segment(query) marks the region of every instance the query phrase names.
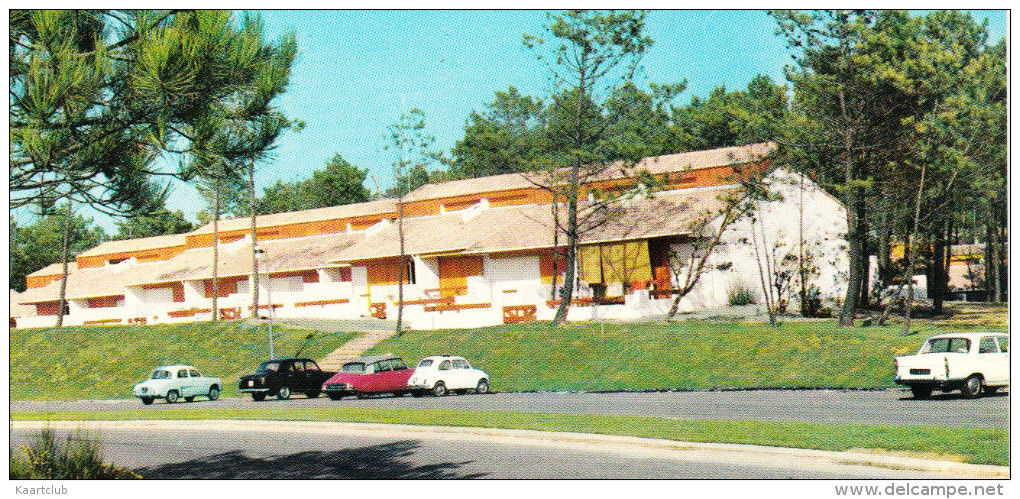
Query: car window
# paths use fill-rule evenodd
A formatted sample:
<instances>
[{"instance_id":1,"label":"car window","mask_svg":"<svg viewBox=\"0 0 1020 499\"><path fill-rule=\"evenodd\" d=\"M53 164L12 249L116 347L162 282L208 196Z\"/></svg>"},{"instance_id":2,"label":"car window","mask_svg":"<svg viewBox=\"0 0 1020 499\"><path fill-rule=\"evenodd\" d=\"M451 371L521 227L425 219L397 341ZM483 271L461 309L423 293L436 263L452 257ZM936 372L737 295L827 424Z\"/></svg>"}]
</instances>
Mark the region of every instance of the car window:
<instances>
[{"instance_id":1,"label":"car window","mask_svg":"<svg viewBox=\"0 0 1020 499\"><path fill-rule=\"evenodd\" d=\"M959 353L968 353L970 350L970 340L962 338L952 338L950 342L949 351Z\"/></svg>"},{"instance_id":2,"label":"car window","mask_svg":"<svg viewBox=\"0 0 1020 499\"><path fill-rule=\"evenodd\" d=\"M150 379L168 379L172 377L172 373L170 371L162 370L155 370L152 375Z\"/></svg>"},{"instance_id":3,"label":"car window","mask_svg":"<svg viewBox=\"0 0 1020 499\"><path fill-rule=\"evenodd\" d=\"M391 364L389 360L383 360L375 363L376 365L375 372L383 372L391 370Z\"/></svg>"},{"instance_id":4,"label":"car window","mask_svg":"<svg viewBox=\"0 0 1020 499\"><path fill-rule=\"evenodd\" d=\"M271 362L267 361L262 363L255 372L275 372L279 370L279 362Z\"/></svg>"},{"instance_id":5,"label":"car window","mask_svg":"<svg viewBox=\"0 0 1020 499\"><path fill-rule=\"evenodd\" d=\"M304 366L303 362L299 361L295 361L292 365L293 366L292 370L296 372L300 372L304 371Z\"/></svg>"},{"instance_id":6,"label":"car window","mask_svg":"<svg viewBox=\"0 0 1020 499\"><path fill-rule=\"evenodd\" d=\"M929 340L921 350L919 354L930 353L967 353L970 349L970 340L963 338L935 338Z\"/></svg>"},{"instance_id":7,"label":"car window","mask_svg":"<svg viewBox=\"0 0 1020 499\"><path fill-rule=\"evenodd\" d=\"M461 359L455 359L453 362L453 367L456 369L468 369L469 367L466 361Z\"/></svg>"},{"instance_id":8,"label":"car window","mask_svg":"<svg viewBox=\"0 0 1020 499\"><path fill-rule=\"evenodd\" d=\"M425 360L421 360L417 366L418 367L428 367L432 365L434 360L430 359L423 359Z\"/></svg>"},{"instance_id":9,"label":"car window","mask_svg":"<svg viewBox=\"0 0 1020 499\"><path fill-rule=\"evenodd\" d=\"M1001 352L1006 353L1008 352L1008 338L1004 336L1000 336L999 338L998 336L998 341L1000 349Z\"/></svg>"},{"instance_id":10,"label":"car window","mask_svg":"<svg viewBox=\"0 0 1020 499\"><path fill-rule=\"evenodd\" d=\"M177 378L187 378L188 376L188 370L186 369L182 369L177 372Z\"/></svg>"},{"instance_id":11,"label":"car window","mask_svg":"<svg viewBox=\"0 0 1020 499\"><path fill-rule=\"evenodd\" d=\"M391 366L394 371L399 370L404 370L409 368L407 366L402 359L398 358L396 359L391 359Z\"/></svg>"},{"instance_id":12,"label":"car window","mask_svg":"<svg viewBox=\"0 0 1020 499\"><path fill-rule=\"evenodd\" d=\"M440 370L447 370L451 369L452 364L450 360L446 360L442 362L441 362L438 368Z\"/></svg>"},{"instance_id":13,"label":"car window","mask_svg":"<svg viewBox=\"0 0 1020 499\"><path fill-rule=\"evenodd\" d=\"M190 369L189 372L190 376L193 377L201 377L201 375L199 371L195 369Z\"/></svg>"},{"instance_id":14,"label":"car window","mask_svg":"<svg viewBox=\"0 0 1020 499\"><path fill-rule=\"evenodd\" d=\"M997 343L993 337L981 337L979 344L979 353L998 353Z\"/></svg>"},{"instance_id":15,"label":"car window","mask_svg":"<svg viewBox=\"0 0 1020 499\"><path fill-rule=\"evenodd\" d=\"M305 361L305 370L308 371L320 371L320 369L314 361L308 360L309 361Z\"/></svg>"},{"instance_id":16,"label":"car window","mask_svg":"<svg viewBox=\"0 0 1020 499\"><path fill-rule=\"evenodd\" d=\"M366 367L364 363L356 362L352 362L342 365L342 372L349 373L363 373Z\"/></svg>"}]
</instances>

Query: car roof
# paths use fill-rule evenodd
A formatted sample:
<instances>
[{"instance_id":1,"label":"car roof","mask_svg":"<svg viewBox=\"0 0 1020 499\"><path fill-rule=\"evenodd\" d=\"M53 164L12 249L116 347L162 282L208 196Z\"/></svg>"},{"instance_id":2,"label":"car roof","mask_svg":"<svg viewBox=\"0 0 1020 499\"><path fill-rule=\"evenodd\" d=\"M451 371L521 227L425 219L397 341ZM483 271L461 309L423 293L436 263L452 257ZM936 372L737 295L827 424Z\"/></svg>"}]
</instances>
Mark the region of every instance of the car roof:
<instances>
[{"instance_id":1,"label":"car roof","mask_svg":"<svg viewBox=\"0 0 1020 499\"><path fill-rule=\"evenodd\" d=\"M313 360L309 358L289 357L282 357L278 358L274 358L263 362L280 362L300 360L305 361L309 361Z\"/></svg>"},{"instance_id":2,"label":"car roof","mask_svg":"<svg viewBox=\"0 0 1020 499\"><path fill-rule=\"evenodd\" d=\"M345 365L351 363L359 363L370 364L382 360L392 359L396 359L403 360L400 356L386 355L374 355L372 356L366 356L354 359L345 363Z\"/></svg>"},{"instance_id":3,"label":"car roof","mask_svg":"<svg viewBox=\"0 0 1020 499\"><path fill-rule=\"evenodd\" d=\"M193 366L181 364L175 364L173 365L160 366L154 369L157 370L172 370L185 368L188 369L198 369Z\"/></svg>"},{"instance_id":4,"label":"car roof","mask_svg":"<svg viewBox=\"0 0 1020 499\"><path fill-rule=\"evenodd\" d=\"M972 339L982 336L994 335L1003 336L1008 336L1006 332L987 331L959 332L943 333L931 336L927 339L933 339L949 337L960 337Z\"/></svg>"},{"instance_id":5,"label":"car roof","mask_svg":"<svg viewBox=\"0 0 1020 499\"><path fill-rule=\"evenodd\" d=\"M435 355L433 356L429 356L422 359L423 360L429 359L438 360L444 360L448 359L455 360L457 359L466 360L465 358L461 356L439 355Z\"/></svg>"}]
</instances>

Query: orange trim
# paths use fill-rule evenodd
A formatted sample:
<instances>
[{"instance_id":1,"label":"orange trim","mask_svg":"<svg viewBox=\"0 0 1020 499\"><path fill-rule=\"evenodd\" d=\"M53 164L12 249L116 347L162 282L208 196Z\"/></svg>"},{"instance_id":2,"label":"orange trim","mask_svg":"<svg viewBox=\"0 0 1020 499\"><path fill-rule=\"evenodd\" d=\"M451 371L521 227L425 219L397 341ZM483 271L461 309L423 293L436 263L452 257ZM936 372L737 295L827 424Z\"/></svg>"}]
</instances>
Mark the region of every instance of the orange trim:
<instances>
[{"instance_id":1,"label":"orange trim","mask_svg":"<svg viewBox=\"0 0 1020 499\"><path fill-rule=\"evenodd\" d=\"M464 309L487 308L491 308L492 304L490 303L476 303L472 304L454 304L444 305L428 306L424 307L424 311L428 312L435 311L441 312L446 311L458 311Z\"/></svg>"},{"instance_id":2,"label":"orange trim","mask_svg":"<svg viewBox=\"0 0 1020 499\"><path fill-rule=\"evenodd\" d=\"M303 302L296 302L293 307L316 306L321 305L338 304L342 304L349 303L349 299L335 299L331 300L326 300Z\"/></svg>"},{"instance_id":3,"label":"orange trim","mask_svg":"<svg viewBox=\"0 0 1020 499\"><path fill-rule=\"evenodd\" d=\"M503 306L503 322L507 323L528 322L537 320L537 305L519 305L517 306Z\"/></svg>"},{"instance_id":4,"label":"orange trim","mask_svg":"<svg viewBox=\"0 0 1020 499\"><path fill-rule=\"evenodd\" d=\"M82 324L87 325L93 325L114 324L118 324L122 323L122 319L103 319L105 320L100 320L86 321Z\"/></svg>"}]
</instances>

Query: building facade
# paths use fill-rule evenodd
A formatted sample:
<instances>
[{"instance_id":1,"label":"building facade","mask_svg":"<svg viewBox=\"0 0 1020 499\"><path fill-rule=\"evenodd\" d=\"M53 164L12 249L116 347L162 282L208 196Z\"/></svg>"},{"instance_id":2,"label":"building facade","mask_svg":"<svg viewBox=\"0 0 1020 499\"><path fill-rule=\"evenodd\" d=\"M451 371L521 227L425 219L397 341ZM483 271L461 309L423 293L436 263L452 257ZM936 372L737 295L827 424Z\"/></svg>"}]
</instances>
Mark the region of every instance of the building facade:
<instances>
[{"instance_id":1,"label":"building facade","mask_svg":"<svg viewBox=\"0 0 1020 499\"><path fill-rule=\"evenodd\" d=\"M108 324L144 324L212 320L214 294L217 318L228 320L258 316L349 319L365 317L395 318L401 277L400 224L404 234L404 321L415 329L481 326L553 318L564 278L566 243L563 205L554 203L553 187L544 173L502 175L425 185L404 197L401 211L394 199L256 217L256 245L253 249L249 218L219 221L218 239L210 224L186 234L106 242L77 256L67 280L65 325ZM681 310L726 306L732 293L743 290L761 299L763 275L772 275L794 255L809 255L813 266L812 282L822 298L841 296L846 285L845 209L807 178L772 165L767 157L776 146L766 143L646 158L635 165L612 165L592 176L581 191L582 226L570 320L601 318L629 319L662 314L669 310L682 268L677 263L718 230L720 214L745 192L740 183L758 177L774 196L756 202L754 213L725 228L697 287L681 301ZM61 267L57 263L28 276L28 290L10 299L31 312L15 318L18 327L51 327L57 315ZM252 305L253 268L258 268L259 305ZM637 185L638 178L655 178L655 188Z\"/></svg>"}]
</instances>

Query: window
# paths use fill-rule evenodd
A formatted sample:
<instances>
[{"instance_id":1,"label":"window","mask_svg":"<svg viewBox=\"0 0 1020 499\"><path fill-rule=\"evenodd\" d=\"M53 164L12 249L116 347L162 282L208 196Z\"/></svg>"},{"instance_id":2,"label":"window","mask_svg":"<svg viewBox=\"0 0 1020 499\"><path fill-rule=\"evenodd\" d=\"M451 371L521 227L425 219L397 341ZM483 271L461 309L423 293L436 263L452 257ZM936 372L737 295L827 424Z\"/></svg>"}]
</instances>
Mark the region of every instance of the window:
<instances>
[{"instance_id":1,"label":"window","mask_svg":"<svg viewBox=\"0 0 1020 499\"><path fill-rule=\"evenodd\" d=\"M405 279L408 284L416 284L415 267L413 258L409 258L406 260L405 273Z\"/></svg>"},{"instance_id":2,"label":"window","mask_svg":"<svg viewBox=\"0 0 1020 499\"><path fill-rule=\"evenodd\" d=\"M376 362L376 372L385 372L391 370L391 364L389 360L384 360Z\"/></svg>"},{"instance_id":3,"label":"window","mask_svg":"<svg viewBox=\"0 0 1020 499\"><path fill-rule=\"evenodd\" d=\"M440 370L447 370L451 369L452 364L450 360L446 360L442 362L441 363L438 368Z\"/></svg>"},{"instance_id":4,"label":"window","mask_svg":"<svg viewBox=\"0 0 1020 499\"><path fill-rule=\"evenodd\" d=\"M188 376L188 370L186 369L182 369L178 371L177 376L179 378L187 378Z\"/></svg>"},{"instance_id":5,"label":"window","mask_svg":"<svg viewBox=\"0 0 1020 499\"><path fill-rule=\"evenodd\" d=\"M979 345L979 353L998 353L997 343L993 337L981 337Z\"/></svg>"},{"instance_id":6,"label":"window","mask_svg":"<svg viewBox=\"0 0 1020 499\"><path fill-rule=\"evenodd\" d=\"M428 367L432 365L434 360L430 359L424 359L416 366L419 367Z\"/></svg>"},{"instance_id":7,"label":"window","mask_svg":"<svg viewBox=\"0 0 1020 499\"><path fill-rule=\"evenodd\" d=\"M343 365L342 372L349 373L365 373L365 363L351 362Z\"/></svg>"},{"instance_id":8,"label":"window","mask_svg":"<svg viewBox=\"0 0 1020 499\"><path fill-rule=\"evenodd\" d=\"M300 372L304 371L304 363L301 361L296 361L291 365L293 366L292 370L296 372Z\"/></svg>"},{"instance_id":9,"label":"window","mask_svg":"<svg viewBox=\"0 0 1020 499\"><path fill-rule=\"evenodd\" d=\"M453 367L456 369L469 369L469 367L468 363L464 360L460 359L457 359L453 361Z\"/></svg>"},{"instance_id":10,"label":"window","mask_svg":"<svg viewBox=\"0 0 1020 499\"><path fill-rule=\"evenodd\" d=\"M398 358L399 359L392 359L391 361L392 369L395 371L400 370L404 370L408 369L407 365L405 364L403 360Z\"/></svg>"},{"instance_id":11,"label":"window","mask_svg":"<svg viewBox=\"0 0 1020 499\"><path fill-rule=\"evenodd\" d=\"M168 379L172 376L171 372L164 370L157 370L152 373L151 379Z\"/></svg>"},{"instance_id":12,"label":"window","mask_svg":"<svg viewBox=\"0 0 1020 499\"><path fill-rule=\"evenodd\" d=\"M190 377L201 377L201 376L200 372L195 369L192 369L188 372L190 373Z\"/></svg>"},{"instance_id":13,"label":"window","mask_svg":"<svg viewBox=\"0 0 1020 499\"><path fill-rule=\"evenodd\" d=\"M998 337L998 341L1000 349L1001 352L1006 353L1008 352L1008 337L1003 336L999 336L1001 337Z\"/></svg>"},{"instance_id":14,"label":"window","mask_svg":"<svg viewBox=\"0 0 1020 499\"><path fill-rule=\"evenodd\" d=\"M262 363L255 372L276 372L280 367L278 362L267 362Z\"/></svg>"},{"instance_id":15,"label":"window","mask_svg":"<svg viewBox=\"0 0 1020 499\"><path fill-rule=\"evenodd\" d=\"M305 370L308 371L320 371L320 369L314 361L305 361Z\"/></svg>"},{"instance_id":16,"label":"window","mask_svg":"<svg viewBox=\"0 0 1020 499\"><path fill-rule=\"evenodd\" d=\"M970 349L970 341L964 338L936 338L928 341L918 354L933 353L967 353Z\"/></svg>"}]
</instances>

